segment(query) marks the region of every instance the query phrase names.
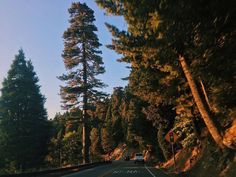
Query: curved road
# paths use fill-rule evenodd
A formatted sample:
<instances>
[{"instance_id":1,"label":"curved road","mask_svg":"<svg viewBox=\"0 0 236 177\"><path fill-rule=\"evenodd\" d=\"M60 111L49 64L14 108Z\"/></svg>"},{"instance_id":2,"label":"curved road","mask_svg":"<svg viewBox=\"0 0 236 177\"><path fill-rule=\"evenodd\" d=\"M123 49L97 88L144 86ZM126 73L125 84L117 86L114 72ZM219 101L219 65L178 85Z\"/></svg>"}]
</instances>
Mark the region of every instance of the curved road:
<instances>
[{"instance_id":1,"label":"curved road","mask_svg":"<svg viewBox=\"0 0 236 177\"><path fill-rule=\"evenodd\" d=\"M134 164L134 162L132 161L116 161L112 163L112 164L100 166L90 169L84 170L80 172L75 173L68 175L62 176L65 177L170 177L161 171L155 168L149 166L145 164Z\"/></svg>"}]
</instances>

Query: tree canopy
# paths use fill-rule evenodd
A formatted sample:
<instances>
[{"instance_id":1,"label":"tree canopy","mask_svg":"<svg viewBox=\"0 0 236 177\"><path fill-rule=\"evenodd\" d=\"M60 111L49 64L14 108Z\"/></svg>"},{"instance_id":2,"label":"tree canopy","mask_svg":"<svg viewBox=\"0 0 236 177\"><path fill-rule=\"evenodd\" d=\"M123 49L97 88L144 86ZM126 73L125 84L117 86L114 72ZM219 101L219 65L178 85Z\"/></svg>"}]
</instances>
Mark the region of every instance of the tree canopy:
<instances>
[{"instance_id":1,"label":"tree canopy","mask_svg":"<svg viewBox=\"0 0 236 177\"><path fill-rule=\"evenodd\" d=\"M107 46L124 56L118 61L127 62L131 64L132 72L131 71L130 83L137 84L135 92L142 96L148 98L147 93L151 93L150 100L156 99L156 104L169 103L174 104L179 111L180 100L184 98L193 99L192 111L185 109L185 115L194 114L195 107L203 119L210 133L215 141L220 147L224 148L223 139L220 132L223 128L215 125L219 122L224 126L231 123L233 118L232 109L235 110L235 105L229 103L235 99L232 85L234 78L235 63L233 59L235 55L234 49L236 44L233 39L235 36L235 24L234 20L235 16L235 4L232 0L225 3L221 1L188 1L184 0L178 1L157 1L153 0L149 1L122 1L118 0L112 1L103 1L97 0L96 2L110 14L123 16L128 25L127 31L120 31L117 27L107 24L108 29L110 30L113 36L112 44ZM206 103L208 97L212 108L213 116ZM204 89L200 87L200 83L204 83L207 95L203 96ZM220 120L212 117L222 117ZM222 121L226 116L228 121ZM154 75L150 75L151 71ZM219 74L223 72L227 74ZM220 89L223 85L224 89ZM140 76L145 78L144 80Z\"/></svg>"},{"instance_id":2,"label":"tree canopy","mask_svg":"<svg viewBox=\"0 0 236 177\"><path fill-rule=\"evenodd\" d=\"M45 97L40 92L40 87L38 84L39 79L34 71L31 61L26 61L22 48L15 57L7 76L3 81L2 94L0 100L0 145L1 161L4 161L4 165L11 170L16 169L23 169L31 167L35 167L43 163L44 157L47 152L47 144L49 136L49 125L47 121L47 113L45 107L44 109Z\"/></svg>"}]
</instances>

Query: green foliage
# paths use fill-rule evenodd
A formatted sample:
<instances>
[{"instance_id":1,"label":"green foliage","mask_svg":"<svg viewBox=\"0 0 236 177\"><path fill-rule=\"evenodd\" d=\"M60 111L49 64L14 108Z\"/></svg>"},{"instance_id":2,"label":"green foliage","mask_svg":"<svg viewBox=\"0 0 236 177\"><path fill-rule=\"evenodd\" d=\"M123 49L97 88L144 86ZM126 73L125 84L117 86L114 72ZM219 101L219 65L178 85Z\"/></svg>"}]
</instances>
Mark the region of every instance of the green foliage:
<instances>
[{"instance_id":1,"label":"green foliage","mask_svg":"<svg viewBox=\"0 0 236 177\"><path fill-rule=\"evenodd\" d=\"M82 158L81 152L82 148L82 144L79 140L80 135L76 132L70 132L66 134L65 134L63 138L61 144L62 142L62 159L63 165L74 164L78 164L78 162L81 162Z\"/></svg>"},{"instance_id":2,"label":"green foliage","mask_svg":"<svg viewBox=\"0 0 236 177\"><path fill-rule=\"evenodd\" d=\"M170 143L169 143L165 140L165 136L168 132L165 130L164 126L160 126L159 130L158 131L157 137L159 146L166 161L167 160L171 157Z\"/></svg>"},{"instance_id":3,"label":"green foliage","mask_svg":"<svg viewBox=\"0 0 236 177\"><path fill-rule=\"evenodd\" d=\"M89 163L89 134L89 117L88 113L93 107L96 101L106 97L105 96L107 95L100 90L97 90L105 87L101 80L96 77L100 74L103 74L105 71L103 64L102 57L100 56L101 52L99 49L100 45L96 32L97 28L94 24L95 19L94 16L94 11L88 7L85 3L74 2L69 10L70 16L69 22L70 24L69 28L65 31L63 35L64 41L64 50L62 55L65 66L67 70L67 73L58 78L66 83L66 85L61 87L61 95L64 104L64 108L68 110L75 110L82 107L83 113L83 127L85 131L83 131L84 135L83 143L83 153L84 163Z\"/></svg>"},{"instance_id":4,"label":"green foliage","mask_svg":"<svg viewBox=\"0 0 236 177\"><path fill-rule=\"evenodd\" d=\"M19 50L19 54L15 56L15 59L12 64L7 77L3 82L2 94L0 100L0 147L1 161L4 167L14 171L14 169L23 169L37 167L43 163L47 150L47 145L49 137L50 124L48 123L46 109L44 108L45 98L40 92L40 87L38 84L38 79L32 65L31 61L26 61L23 50Z\"/></svg>"},{"instance_id":5,"label":"green foliage","mask_svg":"<svg viewBox=\"0 0 236 177\"><path fill-rule=\"evenodd\" d=\"M90 138L91 142L90 151L92 158L93 161L100 160L101 158L100 156L102 153L101 138L99 130L97 128L93 128L90 133Z\"/></svg>"},{"instance_id":6,"label":"green foliage","mask_svg":"<svg viewBox=\"0 0 236 177\"><path fill-rule=\"evenodd\" d=\"M199 116L199 114L196 108L193 104L193 100L192 99L191 94L186 94L186 91L182 91L186 88L184 87L180 88L179 88L180 96L176 101L178 103L176 107L175 106L177 117L176 115L175 123L173 129L177 134L179 138L178 140L182 145L185 148L192 147L196 145L197 137L198 135L197 128L194 122L195 122Z\"/></svg>"},{"instance_id":7,"label":"green foliage","mask_svg":"<svg viewBox=\"0 0 236 177\"><path fill-rule=\"evenodd\" d=\"M70 165L76 165L80 162L82 161L82 156L81 152L82 148L82 144L79 140L80 135L77 132L73 131L74 132L69 132L64 135L61 134L61 132L59 132L58 136L54 138L52 138L49 147L49 154L48 154L46 159L50 166L55 167Z\"/></svg>"},{"instance_id":8,"label":"green foliage","mask_svg":"<svg viewBox=\"0 0 236 177\"><path fill-rule=\"evenodd\" d=\"M68 71L67 74L62 75L59 79L66 82L66 86L61 86L61 94L63 101L65 109L76 109L83 100L79 98L86 96L88 103L92 103L99 98L106 95L102 92L97 90L97 88L102 88L105 86L96 76L105 72L102 59L100 55L102 51L98 50L101 45L98 40L96 33L97 29L94 23L95 19L93 10L91 9L84 3L83 4L78 2L79 3L73 3L69 10L70 16L70 27L65 31L63 36L64 40L64 50L62 55L65 66Z\"/></svg>"},{"instance_id":9,"label":"green foliage","mask_svg":"<svg viewBox=\"0 0 236 177\"><path fill-rule=\"evenodd\" d=\"M109 106L107 110L105 121L102 129L101 130L101 144L104 152L107 153L111 152L115 147L115 142L113 136L113 131L111 119L112 114L111 111L111 107Z\"/></svg>"},{"instance_id":10,"label":"green foliage","mask_svg":"<svg viewBox=\"0 0 236 177\"><path fill-rule=\"evenodd\" d=\"M51 138L48 149L48 153L49 152L47 156L46 157L46 161L48 164L48 166L53 167L57 167L61 166L61 138L60 140L56 138Z\"/></svg>"},{"instance_id":11,"label":"green foliage","mask_svg":"<svg viewBox=\"0 0 236 177\"><path fill-rule=\"evenodd\" d=\"M111 114L109 115L109 114L106 116L111 116L112 117L106 117L106 119L108 119L110 118L112 123L112 136L116 144L117 145L122 142L124 142L124 137L123 126L122 128L123 123L121 122L123 122L120 111L120 105L121 105L124 94L124 93L121 87L116 87L118 88L114 88L111 98L111 109L110 107Z\"/></svg>"},{"instance_id":12,"label":"green foliage","mask_svg":"<svg viewBox=\"0 0 236 177\"><path fill-rule=\"evenodd\" d=\"M104 99L106 100L101 101L97 101L95 105L94 106L96 107L92 114L94 116L90 116L93 117L95 119L93 124L93 121L92 123L93 125L91 126L98 128L102 128L102 126L105 121L107 113L110 103L110 99L108 98Z\"/></svg>"},{"instance_id":13,"label":"green foliage","mask_svg":"<svg viewBox=\"0 0 236 177\"><path fill-rule=\"evenodd\" d=\"M232 59L235 58L235 42L233 42L235 37L235 23L233 19L235 18L235 2L231 0L226 3L222 1L189 1L185 0L177 1L156 1L152 0L134 1L123 1L119 0L109 1L103 1L97 0L98 5L103 8L110 14L123 16L127 23L128 27L127 31L120 31L117 27L107 24L107 26L113 36L112 44L107 47L123 55L119 61L131 63L131 73L129 77L129 86L133 93L150 104L148 108L144 108L145 113L148 117L159 130L159 124L169 124L167 130L171 128L176 129L181 137L181 141L184 147L188 147L194 145L196 140L196 128L201 121L199 121L199 113L192 98L193 92L189 90L189 87L178 60L179 55L184 56L191 70L189 70L197 84L197 89L201 90L198 84L199 79L204 82L209 99L212 113L214 117L213 121L219 121L223 127L227 127L232 121L235 116L235 97L233 82L235 74L235 61ZM161 110L165 104L171 106L168 112L175 111L177 116L173 125L175 116L171 116L171 120L166 119ZM205 98L201 92L204 103L206 97ZM153 108L157 108L156 112Z\"/></svg>"},{"instance_id":14,"label":"green foliage","mask_svg":"<svg viewBox=\"0 0 236 177\"><path fill-rule=\"evenodd\" d=\"M109 153L113 150L114 150L115 147L115 143L111 135L111 131L110 131L109 127L105 128L102 128L101 133L101 142L103 150L105 153Z\"/></svg>"},{"instance_id":15,"label":"green foliage","mask_svg":"<svg viewBox=\"0 0 236 177\"><path fill-rule=\"evenodd\" d=\"M74 112L66 112L62 114L58 113L56 114L54 118L51 122L53 126L53 130L52 135L48 149L49 152L46 158L47 163L51 167L57 167L65 165L77 165L79 162L82 163L82 126L81 122L82 118L82 110L78 110Z\"/></svg>"},{"instance_id":16,"label":"green foliage","mask_svg":"<svg viewBox=\"0 0 236 177\"><path fill-rule=\"evenodd\" d=\"M193 124L191 118L181 117L177 117L176 120L176 122L174 126L174 130L178 136L179 137L178 141L182 143L180 144L185 148L187 148L192 147L196 145L196 135L194 131Z\"/></svg>"},{"instance_id":17,"label":"green foliage","mask_svg":"<svg viewBox=\"0 0 236 177\"><path fill-rule=\"evenodd\" d=\"M95 0L97 4L101 7L106 8L108 13L113 14L121 15L124 11L123 7L122 2L115 0L103 1L105 0Z\"/></svg>"},{"instance_id":18,"label":"green foliage","mask_svg":"<svg viewBox=\"0 0 236 177\"><path fill-rule=\"evenodd\" d=\"M151 122L147 120L145 115L142 110L148 105L146 102L141 100L136 96L131 93L129 87L124 88L126 89L119 88L115 88L111 98L112 114L112 120L116 122L113 125L114 134L119 131L120 138L118 142L125 142L129 147L133 147L141 150L145 149L149 145L154 145L156 140L156 133L152 126ZM113 136L115 140L115 136Z\"/></svg>"}]
</instances>

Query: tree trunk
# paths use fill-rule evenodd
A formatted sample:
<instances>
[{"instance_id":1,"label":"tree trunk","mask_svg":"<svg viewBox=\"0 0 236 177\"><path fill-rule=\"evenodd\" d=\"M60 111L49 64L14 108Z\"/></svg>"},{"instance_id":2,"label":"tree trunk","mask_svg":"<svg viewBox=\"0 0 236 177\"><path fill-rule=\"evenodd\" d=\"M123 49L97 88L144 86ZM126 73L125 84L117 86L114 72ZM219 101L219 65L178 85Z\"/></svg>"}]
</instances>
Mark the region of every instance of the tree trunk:
<instances>
[{"instance_id":1,"label":"tree trunk","mask_svg":"<svg viewBox=\"0 0 236 177\"><path fill-rule=\"evenodd\" d=\"M84 84L83 101L83 140L82 138L83 144L83 163L89 163L89 137L88 122L87 105L87 72L87 65L85 51L85 45L83 42L82 46L83 54L83 78Z\"/></svg>"},{"instance_id":2,"label":"tree trunk","mask_svg":"<svg viewBox=\"0 0 236 177\"><path fill-rule=\"evenodd\" d=\"M199 93L197 87L186 62L184 57L181 55L179 55L179 60L189 85L194 99L200 113L209 131L214 140L221 149L225 148L224 144L223 143L223 139L216 127L213 121L204 105Z\"/></svg>"},{"instance_id":3,"label":"tree trunk","mask_svg":"<svg viewBox=\"0 0 236 177\"><path fill-rule=\"evenodd\" d=\"M83 143L83 161L84 165L85 163L89 163L89 141L88 132L89 134L88 127L87 114L83 109L83 141L82 139Z\"/></svg>"},{"instance_id":4,"label":"tree trunk","mask_svg":"<svg viewBox=\"0 0 236 177\"><path fill-rule=\"evenodd\" d=\"M210 110L211 112L212 110L212 108L210 104L209 98L208 98L206 90L204 85L200 77L199 76L199 81L201 85L202 91L204 95L206 102Z\"/></svg>"}]
</instances>

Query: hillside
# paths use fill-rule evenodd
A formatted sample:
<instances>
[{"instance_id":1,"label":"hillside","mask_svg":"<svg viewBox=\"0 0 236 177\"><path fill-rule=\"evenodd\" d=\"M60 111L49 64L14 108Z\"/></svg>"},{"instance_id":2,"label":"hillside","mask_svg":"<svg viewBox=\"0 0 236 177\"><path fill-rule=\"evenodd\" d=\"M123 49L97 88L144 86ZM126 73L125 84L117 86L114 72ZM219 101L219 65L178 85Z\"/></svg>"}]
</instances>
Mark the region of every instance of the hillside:
<instances>
[{"instance_id":1,"label":"hillside","mask_svg":"<svg viewBox=\"0 0 236 177\"><path fill-rule=\"evenodd\" d=\"M205 140L200 147L196 147L189 149L182 149L176 153L176 171L174 171L174 167L173 158L172 158L160 166L156 167L162 169L168 173L172 176L181 177L236 177L236 155L235 151L227 149L223 150L219 149L211 140Z\"/></svg>"}]
</instances>

